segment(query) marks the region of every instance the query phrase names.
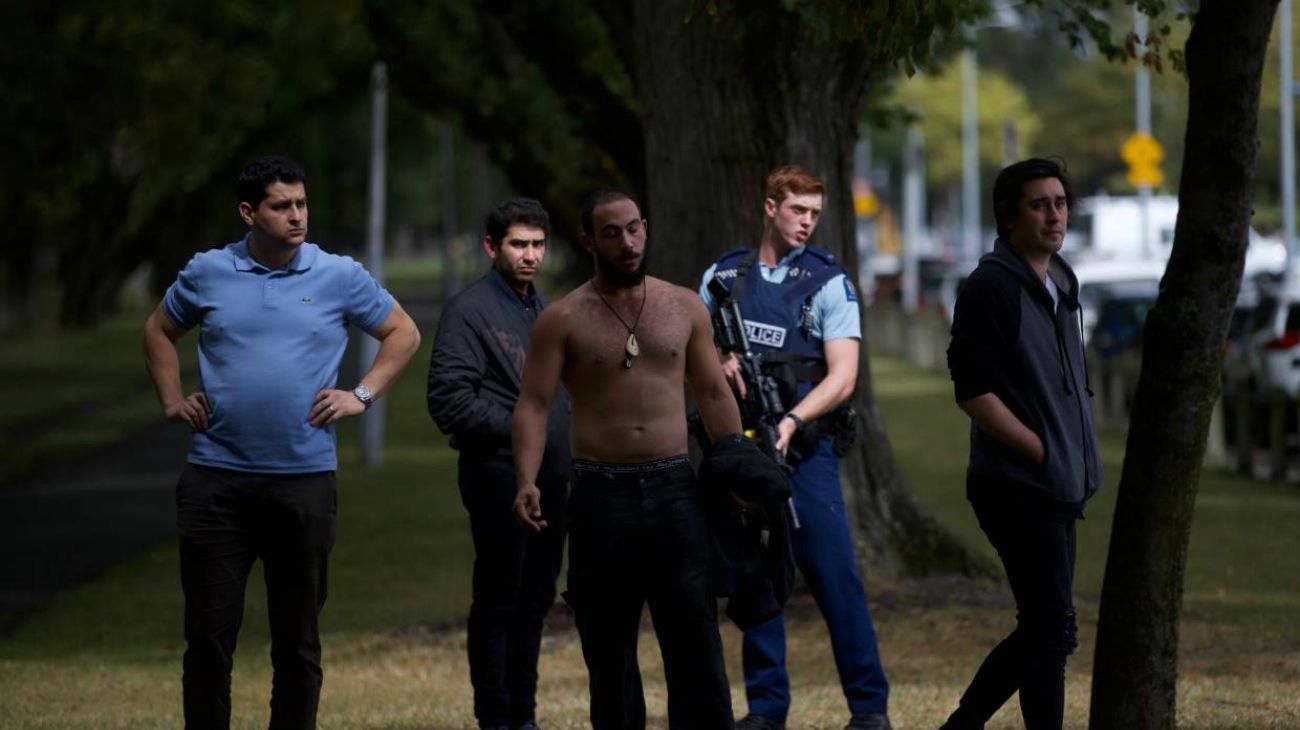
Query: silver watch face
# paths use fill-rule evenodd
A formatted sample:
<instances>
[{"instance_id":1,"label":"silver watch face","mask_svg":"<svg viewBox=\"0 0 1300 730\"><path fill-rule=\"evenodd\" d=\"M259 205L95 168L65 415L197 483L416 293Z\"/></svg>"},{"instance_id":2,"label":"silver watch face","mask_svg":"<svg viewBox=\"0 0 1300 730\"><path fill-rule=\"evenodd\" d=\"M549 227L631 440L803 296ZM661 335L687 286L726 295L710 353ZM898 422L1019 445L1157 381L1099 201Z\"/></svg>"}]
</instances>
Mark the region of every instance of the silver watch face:
<instances>
[{"instance_id":1,"label":"silver watch face","mask_svg":"<svg viewBox=\"0 0 1300 730\"><path fill-rule=\"evenodd\" d=\"M364 385L358 385L353 391L354 395L365 404L369 404L372 400L372 395L370 390Z\"/></svg>"}]
</instances>

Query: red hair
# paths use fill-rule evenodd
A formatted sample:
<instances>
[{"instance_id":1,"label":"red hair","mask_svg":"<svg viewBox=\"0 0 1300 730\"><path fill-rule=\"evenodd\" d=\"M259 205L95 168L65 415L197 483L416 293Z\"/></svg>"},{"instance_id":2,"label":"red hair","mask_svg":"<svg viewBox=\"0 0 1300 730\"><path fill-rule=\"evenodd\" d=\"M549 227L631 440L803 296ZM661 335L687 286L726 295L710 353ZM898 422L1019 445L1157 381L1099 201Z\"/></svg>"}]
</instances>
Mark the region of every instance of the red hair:
<instances>
[{"instance_id":1,"label":"red hair","mask_svg":"<svg viewBox=\"0 0 1300 730\"><path fill-rule=\"evenodd\" d=\"M825 183L810 171L802 166L795 164L788 164L776 168L770 172L766 180L765 197L770 198L779 205L787 196L811 194L825 195Z\"/></svg>"}]
</instances>

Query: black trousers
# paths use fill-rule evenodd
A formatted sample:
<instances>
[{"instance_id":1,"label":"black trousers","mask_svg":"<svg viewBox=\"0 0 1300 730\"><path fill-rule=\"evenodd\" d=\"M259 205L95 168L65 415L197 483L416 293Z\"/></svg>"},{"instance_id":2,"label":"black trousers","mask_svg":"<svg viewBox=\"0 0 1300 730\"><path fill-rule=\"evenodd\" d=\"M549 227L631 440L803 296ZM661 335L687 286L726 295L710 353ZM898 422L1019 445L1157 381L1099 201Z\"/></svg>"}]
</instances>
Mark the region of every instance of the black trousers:
<instances>
[{"instance_id":1,"label":"black trousers","mask_svg":"<svg viewBox=\"0 0 1300 730\"><path fill-rule=\"evenodd\" d=\"M1001 558L1017 605L1017 625L1014 631L995 647L982 664L945 728L980 728L1018 690L1022 716L1027 730L1059 730L1063 722L1066 660L1077 646L1075 609L1071 600L1076 551L1076 522L1082 514L1079 507L1057 503L1015 485L990 483L971 477L967 492L980 524Z\"/></svg>"},{"instance_id":2,"label":"black trousers","mask_svg":"<svg viewBox=\"0 0 1300 730\"><path fill-rule=\"evenodd\" d=\"M549 527L533 535L515 521L511 510L517 487L512 462L499 458L484 460L462 456L458 476L462 500L468 512L475 551L473 575L473 597L469 615L467 648L474 699L474 711L480 727L519 726L534 719L538 659L544 619L554 601L566 529L567 479L539 479L542 509Z\"/></svg>"},{"instance_id":3,"label":"black trousers","mask_svg":"<svg viewBox=\"0 0 1300 730\"><path fill-rule=\"evenodd\" d=\"M322 678L318 615L326 599L328 555L336 539L337 494L334 472L293 475L257 474L187 464L176 492L187 649L183 661L183 695L186 729L229 728L231 711L230 678L238 633L242 622L246 581L256 559L262 559L267 593L273 673L270 726L271 730L315 728Z\"/></svg>"},{"instance_id":4,"label":"black trousers","mask_svg":"<svg viewBox=\"0 0 1300 730\"><path fill-rule=\"evenodd\" d=\"M608 464L574 461L575 483L570 503L570 544L567 600L573 608L590 679L591 721L594 730L640 730L646 726L645 706L636 648L643 606L648 603L664 663L668 695L668 719L671 729L733 728L733 720L713 592L709 535L693 472L685 456L647 464Z\"/></svg>"}]
</instances>

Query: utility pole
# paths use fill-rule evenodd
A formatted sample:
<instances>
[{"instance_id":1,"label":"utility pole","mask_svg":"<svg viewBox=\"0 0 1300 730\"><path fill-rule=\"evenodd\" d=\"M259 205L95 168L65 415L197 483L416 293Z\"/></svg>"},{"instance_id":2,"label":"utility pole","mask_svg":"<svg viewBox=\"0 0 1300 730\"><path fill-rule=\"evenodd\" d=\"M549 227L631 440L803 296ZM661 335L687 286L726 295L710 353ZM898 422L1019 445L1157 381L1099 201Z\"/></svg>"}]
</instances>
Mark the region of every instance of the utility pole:
<instances>
[{"instance_id":1,"label":"utility pole","mask_svg":"<svg viewBox=\"0 0 1300 730\"><path fill-rule=\"evenodd\" d=\"M457 204L456 195L457 185L453 129L450 121L443 121L440 126L439 136L441 171L443 182L441 189L441 225L443 237L442 256L443 269L442 276L442 300L444 304L456 294L459 288L459 281L454 239L457 233Z\"/></svg>"},{"instance_id":2,"label":"utility pole","mask_svg":"<svg viewBox=\"0 0 1300 730\"><path fill-rule=\"evenodd\" d=\"M368 188L367 260L370 273L382 285L384 278L384 242L386 206L386 183L387 72L384 62L376 62L372 70L371 148ZM386 405L385 399L377 399L361 416L360 424L361 444L360 452L362 464L377 466L382 462ZM361 338L359 374L368 372L378 352L379 344L375 338L366 335Z\"/></svg>"},{"instance_id":3,"label":"utility pole","mask_svg":"<svg viewBox=\"0 0 1300 730\"><path fill-rule=\"evenodd\" d=\"M1147 49L1148 17L1135 7L1135 24L1137 64L1135 84L1137 133L1150 138L1151 127L1150 92L1150 73L1145 62L1145 56ZM1141 181L1138 185L1140 216L1140 236L1141 254L1144 259L1152 258L1150 227L1150 205L1151 191L1149 183Z\"/></svg>"},{"instance_id":4,"label":"utility pole","mask_svg":"<svg viewBox=\"0 0 1300 730\"><path fill-rule=\"evenodd\" d=\"M903 212L902 287L902 305L905 312L911 314L917 312L919 305L919 286L918 249L924 225L924 167L923 152L924 138L919 124L913 123L908 126L904 151Z\"/></svg>"},{"instance_id":5,"label":"utility pole","mask_svg":"<svg viewBox=\"0 0 1300 730\"><path fill-rule=\"evenodd\" d=\"M1287 264L1285 276L1289 279L1293 277L1292 268L1297 259L1296 242L1296 208L1294 121L1293 105L1295 92L1292 63L1292 25L1291 0L1281 0L1279 45L1281 94L1280 100L1281 166L1281 200L1284 241L1287 253Z\"/></svg>"},{"instance_id":6,"label":"utility pole","mask_svg":"<svg viewBox=\"0 0 1300 730\"><path fill-rule=\"evenodd\" d=\"M981 251L980 236L978 103L977 86L977 60L975 48L975 33L973 27L967 26L964 33L966 46L961 55L962 107L962 233L961 258L966 261L977 260Z\"/></svg>"}]
</instances>

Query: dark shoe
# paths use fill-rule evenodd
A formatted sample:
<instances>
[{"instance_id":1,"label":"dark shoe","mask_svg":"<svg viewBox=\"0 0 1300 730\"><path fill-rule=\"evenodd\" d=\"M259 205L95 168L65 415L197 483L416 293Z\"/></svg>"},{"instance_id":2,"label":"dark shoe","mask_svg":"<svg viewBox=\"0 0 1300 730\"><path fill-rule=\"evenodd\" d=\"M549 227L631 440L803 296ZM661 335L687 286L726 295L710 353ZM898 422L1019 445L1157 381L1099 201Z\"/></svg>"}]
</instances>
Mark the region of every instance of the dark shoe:
<instances>
[{"instance_id":1,"label":"dark shoe","mask_svg":"<svg viewBox=\"0 0 1300 730\"><path fill-rule=\"evenodd\" d=\"M768 717L751 713L739 721L735 723L735 730L784 730L785 726L783 722L779 722Z\"/></svg>"},{"instance_id":2,"label":"dark shoe","mask_svg":"<svg viewBox=\"0 0 1300 730\"><path fill-rule=\"evenodd\" d=\"M863 712L853 714L849 722L845 727L845 730L892 730L892 726L886 714L870 712Z\"/></svg>"},{"instance_id":3,"label":"dark shoe","mask_svg":"<svg viewBox=\"0 0 1300 730\"><path fill-rule=\"evenodd\" d=\"M540 726L536 724L535 720L529 720L517 726L515 726L510 730L541 730Z\"/></svg>"}]
</instances>

